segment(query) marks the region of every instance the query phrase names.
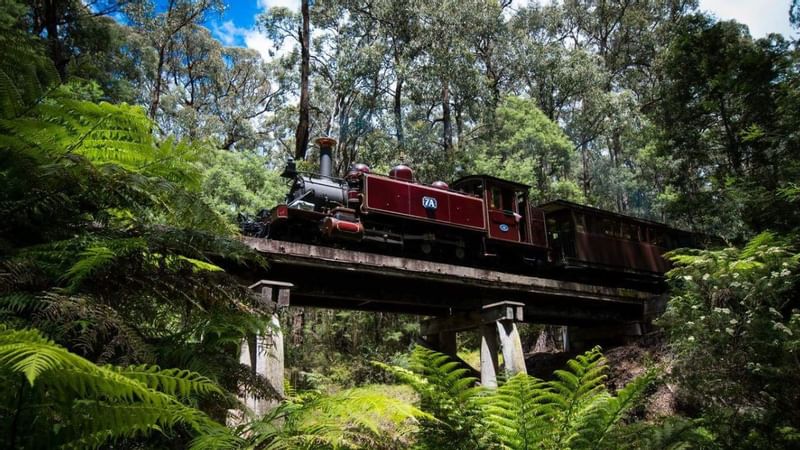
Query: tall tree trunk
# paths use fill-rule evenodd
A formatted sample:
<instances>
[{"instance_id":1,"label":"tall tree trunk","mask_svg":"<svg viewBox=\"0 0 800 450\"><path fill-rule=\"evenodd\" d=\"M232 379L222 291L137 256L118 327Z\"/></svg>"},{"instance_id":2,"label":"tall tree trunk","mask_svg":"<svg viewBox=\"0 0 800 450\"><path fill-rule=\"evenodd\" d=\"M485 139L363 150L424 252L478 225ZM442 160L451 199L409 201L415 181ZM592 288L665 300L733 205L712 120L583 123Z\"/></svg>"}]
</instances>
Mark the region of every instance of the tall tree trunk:
<instances>
[{"instance_id":1,"label":"tall tree trunk","mask_svg":"<svg viewBox=\"0 0 800 450\"><path fill-rule=\"evenodd\" d=\"M442 110L443 132L443 145L446 153L449 157L453 146L452 120L451 115L449 82L445 81L442 90Z\"/></svg>"},{"instance_id":2,"label":"tall tree trunk","mask_svg":"<svg viewBox=\"0 0 800 450\"><path fill-rule=\"evenodd\" d=\"M159 54L156 72L155 83L151 97L151 102L148 111L148 115L150 119L154 119L157 113L159 107L161 90L162 88L162 75L166 57L166 44L162 44L159 48Z\"/></svg>"},{"instance_id":3,"label":"tall tree trunk","mask_svg":"<svg viewBox=\"0 0 800 450\"><path fill-rule=\"evenodd\" d=\"M582 188L585 201L589 202L589 194L590 184L588 162L588 146L585 142L581 144L582 173Z\"/></svg>"},{"instance_id":4,"label":"tall tree trunk","mask_svg":"<svg viewBox=\"0 0 800 450\"><path fill-rule=\"evenodd\" d=\"M394 92L394 114L396 133L396 137L398 142L398 146L401 150L405 148L402 117L402 91L404 80L402 76L398 75Z\"/></svg>"},{"instance_id":5,"label":"tall tree trunk","mask_svg":"<svg viewBox=\"0 0 800 450\"><path fill-rule=\"evenodd\" d=\"M620 131L618 129L613 131L610 151L611 161L616 173L618 173L623 155L623 148ZM624 187L622 191L617 191L615 195L616 201L617 212L626 212L628 209L628 202L627 193Z\"/></svg>"},{"instance_id":6,"label":"tall tree trunk","mask_svg":"<svg viewBox=\"0 0 800 450\"><path fill-rule=\"evenodd\" d=\"M463 107L460 101L454 101L455 116L456 132L455 136L456 140L460 140L463 133L464 126L463 113Z\"/></svg>"},{"instance_id":7,"label":"tall tree trunk","mask_svg":"<svg viewBox=\"0 0 800 450\"><path fill-rule=\"evenodd\" d=\"M301 6L302 22L299 33L301 48L301 90L299 110L299 119L295 139L295 159L301 160L305 158L306 151L309 140L309 83L310 39L309 0L302 0Z\"/></svg>"},{"instance_id":8,"label":"tall tree trunk","mask_svg":"<svg viewBox=\"0 0 800 450\"><path fill-rule=\"evenodd\" d=\"M47 37L51 58L56 68L62 82L66 81L67 76L66 69L68 59L65 55L63 44L58 35L58 24L59 20L56 0L44 1L44 27L47 32Z\"/></svg>"}]
</instances>

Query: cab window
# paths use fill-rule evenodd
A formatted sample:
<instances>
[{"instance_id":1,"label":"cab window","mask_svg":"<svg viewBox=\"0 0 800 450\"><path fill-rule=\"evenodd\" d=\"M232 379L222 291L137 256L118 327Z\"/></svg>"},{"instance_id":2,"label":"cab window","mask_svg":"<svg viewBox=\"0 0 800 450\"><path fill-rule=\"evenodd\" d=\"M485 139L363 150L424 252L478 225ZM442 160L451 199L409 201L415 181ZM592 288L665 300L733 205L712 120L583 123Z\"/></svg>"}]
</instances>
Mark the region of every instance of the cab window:
<instances>
[{"instance_id":1,"label":"cab window","mask_svg":"<svg viewBox=\"0 0 800 450\"><path fill-rule=\"evenodd\" d=\"M502 208L503 203L502 202L502 193L499 187L492 187L491 189L490 204L490 208L498 210Z\"/></svg>"}]
</instances>

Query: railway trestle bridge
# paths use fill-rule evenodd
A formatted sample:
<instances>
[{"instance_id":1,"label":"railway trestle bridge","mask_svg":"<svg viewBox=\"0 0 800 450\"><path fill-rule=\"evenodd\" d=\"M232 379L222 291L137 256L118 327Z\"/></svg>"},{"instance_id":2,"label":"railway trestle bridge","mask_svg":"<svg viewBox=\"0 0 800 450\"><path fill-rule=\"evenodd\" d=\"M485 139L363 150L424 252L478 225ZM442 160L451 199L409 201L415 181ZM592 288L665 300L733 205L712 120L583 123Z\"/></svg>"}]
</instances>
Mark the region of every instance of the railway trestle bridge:
<instances>
[{"instance_id":1,"label":"railway trestle bridge","mask_svg":"<svg viewBox=\"0 0 800 450\"><path fill-rule=\"evenodd\" d=\"M583 342L599 337L641 335L651 320L664 309L665 300L662 294L627 288L515 274L483 269L299 243L247 237L242 240L269 261L269 271L252 280L251 288L260 293L264 302L277 307L298 306L400 313L422 316L421 334L428 345L442 352L456 356L456 332L479 329L481 335L480 372L481 384L496 387L498 373L503 370L510 373L525 371L524 355L516 323L522 322L570 326L569 345L577 350ZM283 383L283 340L278 327L269 336L253 337L243 345L241 361L268 379L276 390L281 392ZM264 410L263 402L248 398L249 405L258 413ZM503 354L503 366L498 365L499 354ZM271 319L278 326L276 315Z\"/></svg>"}]
</instances>

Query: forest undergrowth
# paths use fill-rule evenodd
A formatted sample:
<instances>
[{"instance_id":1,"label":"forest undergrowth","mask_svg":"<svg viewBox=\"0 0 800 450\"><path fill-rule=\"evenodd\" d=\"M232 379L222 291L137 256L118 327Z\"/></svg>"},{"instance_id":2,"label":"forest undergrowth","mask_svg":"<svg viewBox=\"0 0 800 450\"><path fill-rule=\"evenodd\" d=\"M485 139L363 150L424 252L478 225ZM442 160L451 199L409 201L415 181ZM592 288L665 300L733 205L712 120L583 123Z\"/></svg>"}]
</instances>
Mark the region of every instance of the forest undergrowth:
<instances>
[{"instance_id":1,"label":"forest undergrowth","mask_svg":"<svg viewBox=\"0 0 800 450\"><path fill-rule=\"evenodd\" d=\"M219 38L225 2L218 0L0 1L0 319L0 448L418 449L793 448L800 446L800 279L800 52L796 38L774 34L754 39L745 25L711 17L693 0L573 0L512 6L511 2L301 0L301 9L266 8L255 18L259 32L293 50L262 54ZM287 191L278 171L288 156L299 157L301 169L317 168L309 136L335 136L335 174L363 161L380 174L399 161L412 165L423 183L482 172L529 185L534 202L561 198L684 228L712 238L712 247L671 251L668 310L655 323L664 339L652 356L631 346L636 365L610 347L578 354L547 376L507 375L496 389L482 388L461 363L414 344L420 330L417 317L294 308L282 313L287 345L287 390L283 399L238 359L243 338L268 331L270 314L236 274L269 271L268 263L239 240L237 219L274 205ZM229 419L246 395L274 400L275 407L263 418L246 414L235 424ZM795 31L800 23L800 4L785 1ZM460 340L462 354L477 354L476 337Z\"/></svg>"}]
</instances>

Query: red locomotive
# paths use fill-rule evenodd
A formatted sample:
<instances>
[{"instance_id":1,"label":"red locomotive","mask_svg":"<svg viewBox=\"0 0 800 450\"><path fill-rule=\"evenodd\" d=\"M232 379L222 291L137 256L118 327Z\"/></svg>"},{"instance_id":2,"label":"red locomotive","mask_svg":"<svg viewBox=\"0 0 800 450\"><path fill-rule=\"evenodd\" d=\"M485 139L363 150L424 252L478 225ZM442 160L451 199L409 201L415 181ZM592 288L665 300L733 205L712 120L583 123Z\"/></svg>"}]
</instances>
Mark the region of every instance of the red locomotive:
<instances>
[{"instance_id":1,"label":"red locomotive","mask_svg":"<svg viewBox=\"0 0 800 450\"><path fill-rule=\"evenodd\" d=\"M293 181L286 203L274 207L262 220L261 227L255 234L278 239L330 244L417 256L461 264L503 268L521 272L532 272L531 266L550 271L577 268L587 273L623 273L645 278L660 275L668 268L661 255L668 249L692 245L692 235L659 223L634 218L560 200L533 207L528 200L529 186L485 175L466 176L449 185L440 181L427 185L416 183L411 169L404 165L395 166L387 176L373 174L366 165L358 164L342 179L331 177L331 154L335 139L321 138L317 140L320 151L320 174L300 174L291 160L281 175Z\"/></svg>"}]
</instances>

